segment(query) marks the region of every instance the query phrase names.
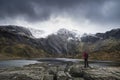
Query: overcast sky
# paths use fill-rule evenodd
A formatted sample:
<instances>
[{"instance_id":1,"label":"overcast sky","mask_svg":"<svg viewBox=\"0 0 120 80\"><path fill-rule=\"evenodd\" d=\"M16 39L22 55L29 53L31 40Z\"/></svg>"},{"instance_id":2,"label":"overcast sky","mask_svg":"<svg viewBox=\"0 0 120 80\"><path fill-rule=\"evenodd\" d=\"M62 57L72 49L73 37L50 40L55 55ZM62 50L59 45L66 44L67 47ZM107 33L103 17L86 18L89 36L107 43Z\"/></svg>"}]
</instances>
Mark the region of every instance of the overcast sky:
<instances>
[{"instance_id":1,"label":"overcast sky","mask_svg":"<svg viewBox=\"0 0 120 80\"><path fill-rule=\"evenodd\" d=\"M29 27L37 29L45 30L47 34L54 32L61 28L65 28L71 30L77 30L82 33L89 33L104 32L111 29L116 28L120 28L120 0L0 0L0 25L5 25L7 24L12 25L16 25L20 26Z\"/></svg>"}]
</instances>

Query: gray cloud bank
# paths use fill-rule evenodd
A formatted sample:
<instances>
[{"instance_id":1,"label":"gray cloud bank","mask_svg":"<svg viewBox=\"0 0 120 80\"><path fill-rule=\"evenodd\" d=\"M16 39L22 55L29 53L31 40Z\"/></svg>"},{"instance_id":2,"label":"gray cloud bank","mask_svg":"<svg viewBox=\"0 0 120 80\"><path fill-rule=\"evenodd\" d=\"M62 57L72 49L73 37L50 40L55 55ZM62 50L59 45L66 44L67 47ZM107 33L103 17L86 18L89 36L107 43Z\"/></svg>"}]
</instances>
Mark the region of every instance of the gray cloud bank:
<instances>
[{"instance_id":1,"label":"gray cloud bank","mask_svg":"<svg viewBox=\"0 0 120 80\"><path fill-rule=\"evenodd\" d=\"M52 15L56 16L63 15L64 15L65 12L65 16L66 15L78 21L84 18L85 19L90 21L94 23L101 24L120 24L120 0L0 0L0 20L2 20L10 18L10 19L18 17L24 17L25 19L26 20L30 22L33 21L42 21L49 20Z\"/></svg>"}]
</instances>

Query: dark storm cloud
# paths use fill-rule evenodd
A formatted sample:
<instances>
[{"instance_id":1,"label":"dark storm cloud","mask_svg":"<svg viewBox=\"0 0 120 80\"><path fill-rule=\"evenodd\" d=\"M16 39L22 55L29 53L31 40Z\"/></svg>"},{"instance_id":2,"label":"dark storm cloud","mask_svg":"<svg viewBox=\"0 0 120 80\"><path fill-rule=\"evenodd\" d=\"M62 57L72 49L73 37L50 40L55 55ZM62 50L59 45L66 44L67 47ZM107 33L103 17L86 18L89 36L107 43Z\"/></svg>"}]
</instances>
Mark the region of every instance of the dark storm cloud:
<instances>
[{"instance_id":1,"label":"dark storm cloud","mask_svg":"<svg viewBox=\"0 0 120 80\"><path fill-rule=\"evenodd\" d=\"M120 6L120 0L107 0L102 4L96 4L98 5L94 4L90 6L86 9L86 13L85 17L90 20L94 22L101 23L105 23L106 25L106 23L110 24L108 23L113 24L119 24L120 22L120 8L119 10Z\"/></svg>"},{"instance_id":2,"label":"dark storm cloud","mask_svg":"<svg viewBox=\"0 0 120 80\"><path fill-rule=\"evenodd\" d=\"M65 8L68 7L73 6L71 5L76 5L76 2L79 2L79 0L73 1L75 0L0 0L0 18L2 19L9 18L7 17L12 18L19 16L23 16L28 19L31 20L29 19L33 20L31 19L36 20L44 20L49 19L49 18L51 15L52 14L55 12L56 12L56 10L61 12L60 10Z\"/></svg>"},{"instance_id":3,"label":"dark storm cloud","mask_svg":"<svg viewBox=\"0 0 120 80\"><path fill-rule=\"evenodd\" d=\"M3 19L12 18L10 19L17 17L24 17L26 20L31 21L39 21L48 20L51 16L52 15L61 15L65 12L68 15L72 17L77 20L78 20L82 17L91 21L91 22L98 23L120 23L120 0L0 0L0 20L5 20Z\"/></svg>"},{"instance_id":4,"label":"dark storm cloud","mask_svg":"<svg viewBox=\"0 0 120 80\"><path fill-rule=\"evenodd\" d=\"M46 18L50 16L50 12L45 11L41 11L41 14L37 14L34 8L36 6L31 4L38 2L36 1L38 0L0 0L0 18L3 19L8 18L12 18L20 16L22 17L22 16L28 19L35 19L33 20L37 19L35 20L42 19L40 20L44 19L48 19ZM41 6L43 9L45 8Z\"/></svg>"}]
</instances>

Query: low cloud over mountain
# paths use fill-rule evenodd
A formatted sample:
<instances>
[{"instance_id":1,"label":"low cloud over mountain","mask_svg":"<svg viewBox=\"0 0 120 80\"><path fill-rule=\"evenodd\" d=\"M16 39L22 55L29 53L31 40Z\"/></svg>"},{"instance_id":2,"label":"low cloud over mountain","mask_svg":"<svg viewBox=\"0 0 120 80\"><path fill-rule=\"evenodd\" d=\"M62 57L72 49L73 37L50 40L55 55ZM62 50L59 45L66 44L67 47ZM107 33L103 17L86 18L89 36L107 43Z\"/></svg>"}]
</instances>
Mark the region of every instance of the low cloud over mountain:
<instances>
[{"instance_id":1,"label":"low cloud over mountain","mask_svg":"<svg viewBox=\"0 0 120 80\"><path fill-rule=\"evenodd\" d=\"M46 32L50 33L55 31L61 28L74 29L78 30L82 32L93 33L100 32L104 32L111 29L115 28L119 28L120 22L120 8L119 10L120 5L120 1L118 0L0 0L0 24L9 24L25 26L40 29L47 30Z\"/></svg>"}]
</instances>

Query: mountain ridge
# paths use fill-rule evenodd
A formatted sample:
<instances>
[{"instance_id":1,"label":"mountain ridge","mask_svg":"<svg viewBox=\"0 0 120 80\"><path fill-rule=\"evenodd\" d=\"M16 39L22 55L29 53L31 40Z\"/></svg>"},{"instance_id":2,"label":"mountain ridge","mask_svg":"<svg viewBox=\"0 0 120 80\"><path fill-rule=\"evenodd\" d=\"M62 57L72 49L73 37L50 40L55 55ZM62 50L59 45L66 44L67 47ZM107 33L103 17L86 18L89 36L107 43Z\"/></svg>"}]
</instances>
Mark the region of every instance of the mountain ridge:
<instances>
[{"instance_id":1,"label":"mountain ridge","mask_svg":"<svg viewBox=\"0 0 120 80\"><path fill-rule=\"evenodd\" d=\"M46 36L48 37L42 38L35 38L32 34L29 29L18 26L8 25L4 26L0 26L0 39L1 43L0 48L1 49L0 54L8 56L15 55L18 57L68 57L70 56L78 58L82 58L81 56L83 51L87 49L90 54L90 59L113 60L119 60L120 56L120 46L119 48L120 43L119 38L120 40L120 29L114 29L110 31L108 31L104 33L97 33L93 35L87 35L86 33L86 36L75 36L78 35L74 32L70 31L66 29L61 29L57 31L57 33ZM13 47L11 48L10 49L10 44ZM112 58L112 56L114 53L114 58ZM103 55L107 55L106 57ZM100 57L97 56L100 55ZM20 51L19 49L20 47Z\"/></svg>"}]
</instances>

